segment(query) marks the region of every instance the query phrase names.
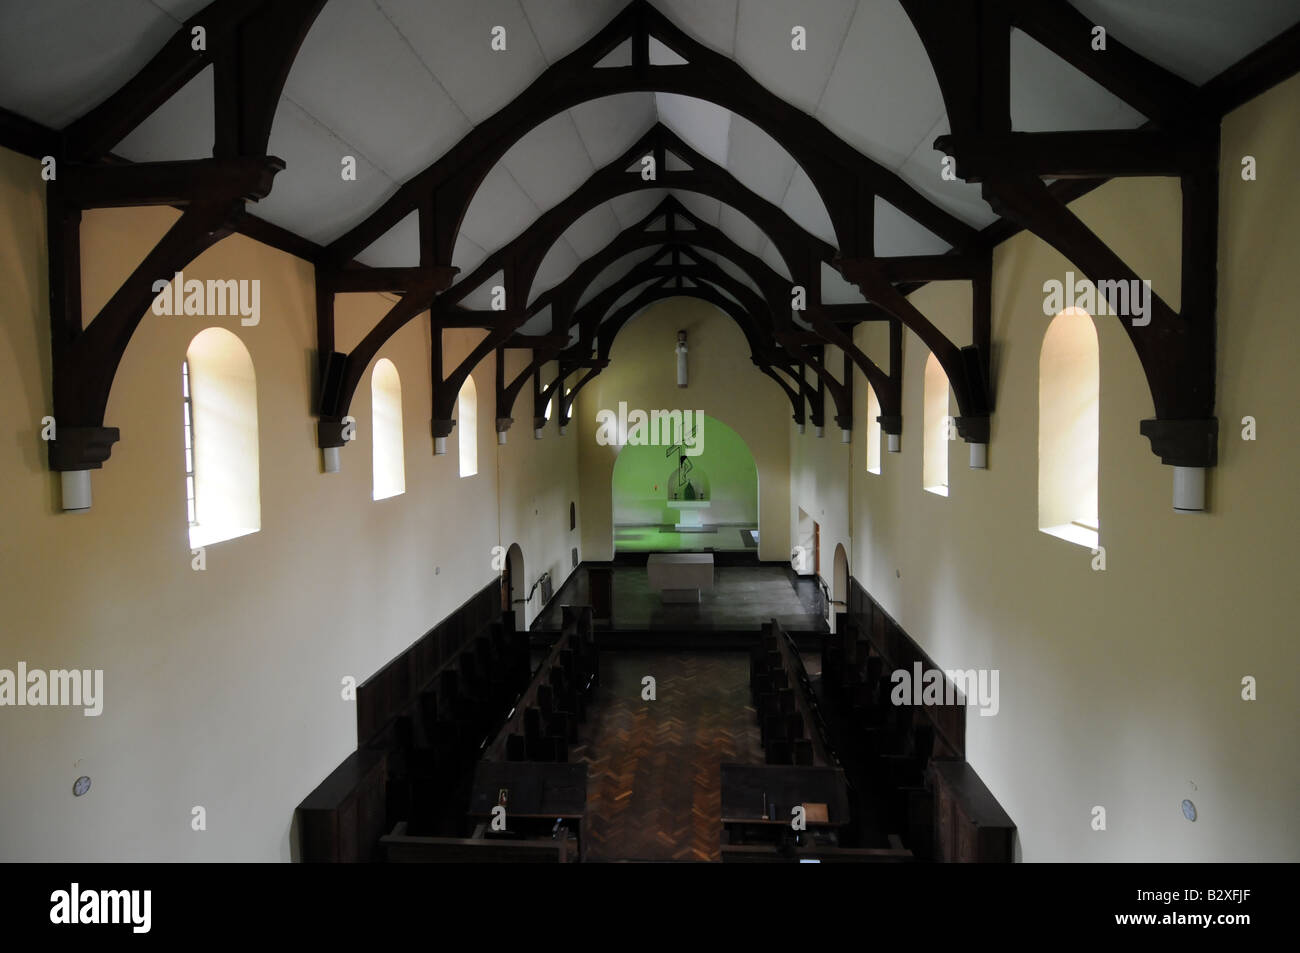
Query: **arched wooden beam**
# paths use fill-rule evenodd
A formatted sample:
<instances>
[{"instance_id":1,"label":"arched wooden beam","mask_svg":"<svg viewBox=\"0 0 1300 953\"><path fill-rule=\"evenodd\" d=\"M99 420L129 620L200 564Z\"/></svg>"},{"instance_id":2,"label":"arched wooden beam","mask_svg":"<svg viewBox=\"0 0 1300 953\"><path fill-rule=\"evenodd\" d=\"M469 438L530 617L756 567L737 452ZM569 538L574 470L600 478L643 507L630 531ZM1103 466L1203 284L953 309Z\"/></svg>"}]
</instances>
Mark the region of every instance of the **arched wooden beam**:
<instances>
[{"instance_id":1,"label":"arched wooden beam","mask_svg":"<svg viewBox=\"0 0 1300 953\"><path fill-rule=\"evenodd\" d=\"M745 271L762 291L761 296L738 281L728 290L742 300L749 299L748 306L752 313L759 314L766 310L770 316L768 327L775 341L814 368L831 392L837 406L837 420L844 429L851 429L852 409L845 380L836 380L816 357L795 340L796 334L790 315L792 283L785 280L760 259L737 245L718 229L685 212L695 226L692 230L676 232L679 244L686 247L701 247L720 255ZM901 374L896 364L887 375L832 322L810 309L828 340L840 347L868 378L880 399L882 414L890 428L901 428ZM646 238L661 237L658 233L643 233L632 241L655 244ZM808 288L810 300L817 300L820 285ZM732 280L719 269L724 281Z\"/></svg>"},{"instance_id":2,"label":"arched wooden beam","mask_svg":"<svg viewBox=\"0 0 1300 953\"><path fill-rule=\"evenodd\" d=\"M773 334L774 340L795 355L787 360L805 362L816 372L836 404L837 420L844 429L851 429L852 405L849 381L837 380L813 353L806 350L806 345L793 330L778 330L758 316L771 312L770 300L728 274L712 262L701 258L688 267L674 266L668 273L696 281L707 281L725 290L740 301L756 327ZM599 335L598 354L602 360L609 361L613 339L624 324L653 298L654 289L647 289L608 319L601 320L609 308L631 288L644 282L647 277L664 277L652 263L661 256L657 254L630 271L624 277L584 306L594 311ZM734 248L738 254L734 258L725 251L719 252L755 277L754 272L767 266L758 259ZM579 348L590 347L588 337L579 342ZM689 290L664 286L672 293ZM755 283L762 283L765 279L760 276Z\"/></svg>"},{"instance_id":3,"label":"arched wooden beam","mask_svg":"<svg viewBox=\"0 0 1300 953\"><path fill-rule=\"evenodd\" d=\"M707 193L733 205L760 225L797 270L811 270L810 253L830 257L835 250L799 229L779 208L746 190L729 173L692 149L667 128L658 123L622 155L596 173L565 200L538 218L525 232L486 259L468 275L451 285L454 269L433 265L436 257L429 237L437 217L429 202L418 209L421 235L421 265L417 268L385 269L344 269L322 264L317 269L317 305L318 345L321 361L318 438L322 447L343 446L343 420L366 369L392 334L432 305L436 296L444 314L450 314L450 307L500 272L504 276L507 307L501 319L515 322L504 331L511 334L527 316L525 307L536 273L552 244L588 210L616 196L647 188L676 188ZM334 295L339 292L398 290L403 296L348 354L334 352ZM655 181L648 181L626 169L649 151L661 156ZM666 170L662 157L666 151L676 154L691 166L690 171Z\"/></svg>"},{"instance_id":4,"label":"arched wooden beam","mask_svg":"<svg viewBox=\"0 0 1300 953\"><path fill-rule=\"evenodd\" d=\"M841 252L853 256L870 253L873 199L879 196L956 247L963 248L975 243L977 231L932 203L893 172L862 155L815 120L765 89L737 64L694 40L643 0L635 0L590 41L543 72L533 84L502 109L483 122L443 156L407 182L372 215L328 246L327 255L337 266L353 258L425 201L432 201L438 213L433 244L441 264L449 264L462 219L481 181L513 144L546 119L583 102L628 92L675 93L710 101L750 120L784 147L809 176L828 210ZM674 66L651 65L647 53L651 36L688 61ZM634 56L632 66L599 68L595 65L625 40L631 39Z\"/></svg>"},{"instance_id":5,"label":"arched wooden beam","mask_svg":"<svg viewBox=\"0 0 1300 953\"><path fill-rule=\"evenodd\" d=\"M675 189L700 193L728 204L754 221L775 246L796 278L816 261L833 262L836 250L797 225L783 210L744 187L729 172L697 152L666 127L657 123L626 151L589 178L568 197L538 218L531 226L443 293L444 301L458 302L514 262L520 273L517 279L521 292L531 298L532 283L544 257L569 226L603 202L634 191L650 189ZM639 173L626 171L630 165L649 153L660 156L654 180L644 179ZM692 167L687 170L667 170L661 156L667 152L673 152ZM682 207L679 214L694 222L695 218ZM642 222L649 225L654 217L648 215Z\"/></svg>"},{"instance_id":6,"label":"arched wooden beam","mask_svg":"<svg viewBox=\"0 0 1300 953\"><path fill-rule=\"evenodd\" d=\"M1178 174L1183 192L1181 315L1152 293L1146 314L1120 318L1140 359L1157 415L1139 425L1164 463L1177 466L1208 467L1217 463L1217 420L1214 416L1219 152L1219 113L1206 107L1199 89L1146 60L1108 36L1104 55L1090 50L1092 23L1061 0L957 0L940 6L921 0L901 0L927 51L943 94L952 133L935 144L956 154L959 174L982 181L984 198L1000 213L1034 233L1074 263L1117 311L1128 301L1130 289L1142 287L1137 274L1043 184L1042 177L1065 173L1103 178L1126 174ZM1009 48L1011 30L1018 27L1153 120L1135 133L1062 132L1024 136L1011 133Z\"/></svg>"},{"instance_id":7,"label":"arched wooden beam","mask_svg":"<svg viewBox=\"0 0 1300 953\"><path fill-rule=\"evenodd\" d=\"M513 422L511 415L514 403L525 384L535 379L545 364L551 362L568 343L568 334L548 336L552 339L532 348L530 361L510 383L506 384L504 366L504 352L509 345L497 348L496 416L496 427L498 432L508 431Z\"/></svg>"},{"instance_id":8,"label":"arched wooden beam","mask_svg":"<svg viewBox=\"0 0 1300 953\"><path fill-rule=\"evenodd\" d=\"M293 58L325 0L218 0L187 21L143 70L98 106L69 125L59 137L58 174L47 190L47 238L50 284L54 414L57 438L49 442L49 466L56 471L100 468L120 432L103 424L109 394L121 359L136 328L157 297L155 282L170 280L204 250L229 234L245 215L246 202L266 197L284 161L265 155L272 120ZM184 212L83 330L81 310L80 223L83 210L93 208L178 205ZM137 126L210 62L214 67L214 157L209 159L100 165L110 147ZM192 50L191 29L202 25L207 32L205 51Z\"/></svg>"}]
</instances>

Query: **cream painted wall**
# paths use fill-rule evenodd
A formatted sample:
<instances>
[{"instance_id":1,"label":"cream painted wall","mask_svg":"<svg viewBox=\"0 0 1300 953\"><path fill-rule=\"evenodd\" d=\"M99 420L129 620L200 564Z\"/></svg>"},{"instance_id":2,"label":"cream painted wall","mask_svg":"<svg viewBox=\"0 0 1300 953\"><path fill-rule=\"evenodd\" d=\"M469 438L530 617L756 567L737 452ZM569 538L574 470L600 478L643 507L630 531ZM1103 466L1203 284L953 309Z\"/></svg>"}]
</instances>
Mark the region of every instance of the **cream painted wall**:
<instances>
[{"instance_id":1,"label":"cream painted wall","mask_svg":"<svg viewBox=\"0 0 1300 953\"><path fill-rule=\"evenodd\" d=\"M371 501L370 389L368 375L352 401L358 440L342 450L342 473L323 475L312 413L315 335L312 266L238 235L223 240L185 269L186 276L260 279L261 322L244 328L236 318L145 317L124 356L105 419L123 432L104 468L93 473L94 506L87 513L61 513L57 475L48 472L39 423L51 404L43 191L37 162L0 149L0 403L6 410L0 461L4 534L0 547L0 667L104 669L104 714L94 719L73 708L1 708L0 860L289 860L294 807L357 745L355 704L340 698L345 675L363 681L494 578L492 548L521 541L532 573L550 567L559 587L568 572L568 503L577 485L576 452L558 440L534 441L525 420L498 452L494 437L494 360L486 360L473 372L480 397L478 476L458 478L455 439L444 457L431 453L428 317L409 323L382 350L401 374L407 492L391 499ZM262 530L206 549L206 571L193 571L186 533L179 366L191 337L213 323L240 335L258 374ZM89 212L82 228L86 310L93 313L176 216L171 210ZM338 345L350 347L388 304L379 295L356 295L340 303ZM446 335L447 365L469 352L481 332L455 331ZM90 794L73 799L72 782L83 773L93 778ZM193 807L206 808L207 831L191 830Z\"/></svg>"},{"instance_id":2,"label":"cream painted wall","mask_svg":"<svg viewBox=\"0 0 1300 953\"><path fill-rule=\"evenodd\" d=\"M852 554L852 513L850 507L850 482L852 461L856 447L842 442L842 432L834 420L836 413L834 402L828 393L826 397L824 436L817 437L809 415L804 434L799 434L793 425L789 426L791 466L791 493L790 522L792 538L796 545L810 545L806 540L801 544L798 531L799 513L801 509L819 525L819 576L833 591L833 562L836 545L843 545L847 553ZM854 371L854 427L850 440L865 440L865 404L866 382L860 371ZM838 348L827 346L824 361L825 365L837 379L842 378L843 354ZM813 370L806 369L806 377L816 388L818 378ZM810 556L806 564L809 574L813 571L814 562ZM865 468L865 446L860 457ZM828 605L828 616L835 615Z\"/></svg>"},{"instance_id":3,"label":"cream painted wall","mask_svg":"<svg viewBox=\"0 0 1300 953\"><path fill-rule=\"evenodd\" d=\"M748 343L733 320L708 303L690 298L673 298L651 306L624 326L612 345L609 366L578 393L572 423L564 440L578 440L582 495L580 500L583 558L595 561L613 558L611 477L617 449L596 443L596 415L601 408L617 412L621 400L631 409L699 410L733 428L748 445L759 472L759 558L784 562L789 558L790 455L784 422L789 420L793 409L781 388L752 365ZM676 387L675 343L678 329L688 331L689 387Z\"/></svg>"},{"instance_id":4,"label":"cream painted wall","mask_svg":"<svg viewBox=\"0 0 1300 953\"><path fill-rule=\"evenodd\" d=\"M852 523L851 571L942 667L1000 670L1000 713L968 716L968 758L1018 825L1024 860L1300 860L1300 827L1293 816L1300 789L1300 704L1296 538L1300 517L1294 474L1300 469L1300 423L1293 410L1300 335L1295 329L1295 262L1300 259L1300 190L1295 189L1294 158L1300 148L1300 77L1235 111L1223 124L1218 389L1220 465L1210 474L1209 513L1181 516L1171 509L1172 477L1137 431L1154 408L1135 353L1117 317L1098 318L1101 372L1099 505L1107 571L1093 572L1091 551L1037 531L1037 370L1040 345L1049 320L1043 313L1043 281L1063 278L1072 265L1036 238L1021 233L998 248L994 259L993 326L996 399L987 471L968 470L964 446L951 444L949 498L922 491L920 425L925 347L911 334L905 339L902 453L882 455L882 475L865 470L865 390L858 375L852 461ZM1073 203L1073 209L1178 308L1180 210L1177 182L1121 179ZM911 296L914 303L959 344L969 343L969 290L956 283L932 283ZM809 482L838 481L840 460L795 452L795 503ZM869 354L888 355L884 328L864 325L855 337ZM1242 182L1240 160L1246 153L1258 158L1259 181ZM1259 440L1239 439L1244 415L1258 418ZM1241 701L1241 678L1258 678L1258 701ZM1107 831L1090 829L1093 806L1106 807ZM1179 811L1184 797L1196 804L1200 817L1190 824Z\"/></svg>"}]
</instances>

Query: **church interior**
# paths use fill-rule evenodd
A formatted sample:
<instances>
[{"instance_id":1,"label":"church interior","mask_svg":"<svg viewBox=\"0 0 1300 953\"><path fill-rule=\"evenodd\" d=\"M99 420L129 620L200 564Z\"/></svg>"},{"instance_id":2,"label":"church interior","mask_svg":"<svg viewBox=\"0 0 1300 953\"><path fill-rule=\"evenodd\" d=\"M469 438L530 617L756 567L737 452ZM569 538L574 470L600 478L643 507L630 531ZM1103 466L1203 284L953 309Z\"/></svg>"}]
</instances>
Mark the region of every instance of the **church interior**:
<instances>
[{"instance_id":1,"label":"church interior","mask_svg":"<svg viewBox=\"0 0 1300 953\"><path fill-rule=\"evenodd\" d=\"M1300 654L1296 543L1300 522L1295 265L1300 259L1300 2L1290 0L83 0L0 1L0 386L4 531L0 549L0 860L24 862L712 863L1255 862L1300 860Z\"/></svg>"}]
</instances>

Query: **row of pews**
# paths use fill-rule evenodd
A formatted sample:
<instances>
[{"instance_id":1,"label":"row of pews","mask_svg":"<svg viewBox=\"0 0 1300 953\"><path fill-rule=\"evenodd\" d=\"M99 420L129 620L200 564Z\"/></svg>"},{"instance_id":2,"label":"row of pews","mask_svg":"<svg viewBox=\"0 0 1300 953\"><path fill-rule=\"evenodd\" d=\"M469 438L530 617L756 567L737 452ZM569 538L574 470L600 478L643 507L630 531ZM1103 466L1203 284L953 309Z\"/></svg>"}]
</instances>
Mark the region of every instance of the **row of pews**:
<instances>
[{"instance_id":1,"label":"row of pews","mask_svg":"<svg viewBox=\"0 0 1300 953\"><path fill-rule=\"evenodd\" d=\"M852 828L851 790L828 732L821 705L793 638L774 621L764 624L750 654L750 687L766 761L761 765L725 764L721 766L722 836L721 855L723 862L895 862L912 860L911 852L895 842L887 847L848 846L843 839Z\"/></svg>"},{"instance_id":2,"label":"row of pews","mask_svg":"<svg viewBox=\"0 0 1300 953\"><path fill-rule=\"evenodd\" d=\"M455 862L490 863L561 863L579 860L580 834L586 806L586 764L568 764L568 745L575 740L598 676L597 657L590 607L565 607L563 631L542 661L504 706L493 727L476 747L471 781L462 803L459 829L450 835L432 836L408 823L398 823L380 842L385 861L404 863Z\"/></svg>"},{"instance_id":3,"label":"row of pews","mask_svg":"<svg viewBox=\"0 0 1300 953\"><path fill-rule=\"evenodd\" d=\"M565 607L568 611L561 633L524 691L515 702L484 755L485 759L518 762L568 762L568 745L578 739L578 724L585 720L587 704L591 701L598 676L598 656L588 607Z\"/></svg>"},{"instance_id":4,"label":"row of pews","mask_svg":"<svg viewBox=\"0 0 1300 953\"><path fill-rule=\"evenodd\" d=\"M439 672L436 680L419 692L413 712L396 716L378 741L388 752L388 818L404 820L412 833L433 834L450 829L468 790L468 781L501 714L529 681L529 634L495 622L463 648L454 661Z\"/></svg>"},{"instance_id":5,"label":"row of pews","mask_svg":"<svg viewBox=\"0 0 1300 953\"><path fill-rule=\"evenodd\" d=\"M789 636L774 621L763 625L758 643L750 654L750 679L751 697L757 714L766 763L782 765L817 765L838 764L837 759L826 743L825 725L803 663Z\"/></svg>"},{"instance_id":6,"label":"row of pews","mask_svg":"<svg viewBox=\"0 0 1300 953\"><path fill-rule=\"evenodd\" d=\"M854 618L842 613L837 620L838 634L823 638L821 686L827 712L850 776L855 779L863 811L871 816L874 831L898 836L920 859L1011 861L1014 825L963 758L964 706L893 704L893 672L898 668L910 671L914 661L931 670L932 664L901 631L892 631L886 640L898 657L892 665ZM882 617L880 628L893 621Z\"/></svg>"}]
</instances>

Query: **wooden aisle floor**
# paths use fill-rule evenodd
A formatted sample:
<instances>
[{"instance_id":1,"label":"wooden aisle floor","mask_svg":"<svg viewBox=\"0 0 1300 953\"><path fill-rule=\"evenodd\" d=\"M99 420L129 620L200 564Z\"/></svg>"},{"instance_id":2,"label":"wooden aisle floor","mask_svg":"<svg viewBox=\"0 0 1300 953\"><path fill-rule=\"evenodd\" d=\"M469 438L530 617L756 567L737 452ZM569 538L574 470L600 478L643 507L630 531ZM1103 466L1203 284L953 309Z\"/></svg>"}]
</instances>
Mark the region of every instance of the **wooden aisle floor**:
<instances>
[{"instance_id":1,"label":"wooden aisle floor","mask_svg":"<svg viewBox=\"0 0 1300 953\"><path fill-rule=\"evenodd\" d=\"M589 766L587 816L583 833L585 861L719 861L721 830L720 763L760 763L763 757L756 715L749 698L749 665L746 653L694 653L686 656L655 653L610 652L602 654L599 689L583 726L584 735L571 751L571 760L585 760ZM656 701L642 700L643 677L656 678Z\"/></svg>"}]
</instances>

